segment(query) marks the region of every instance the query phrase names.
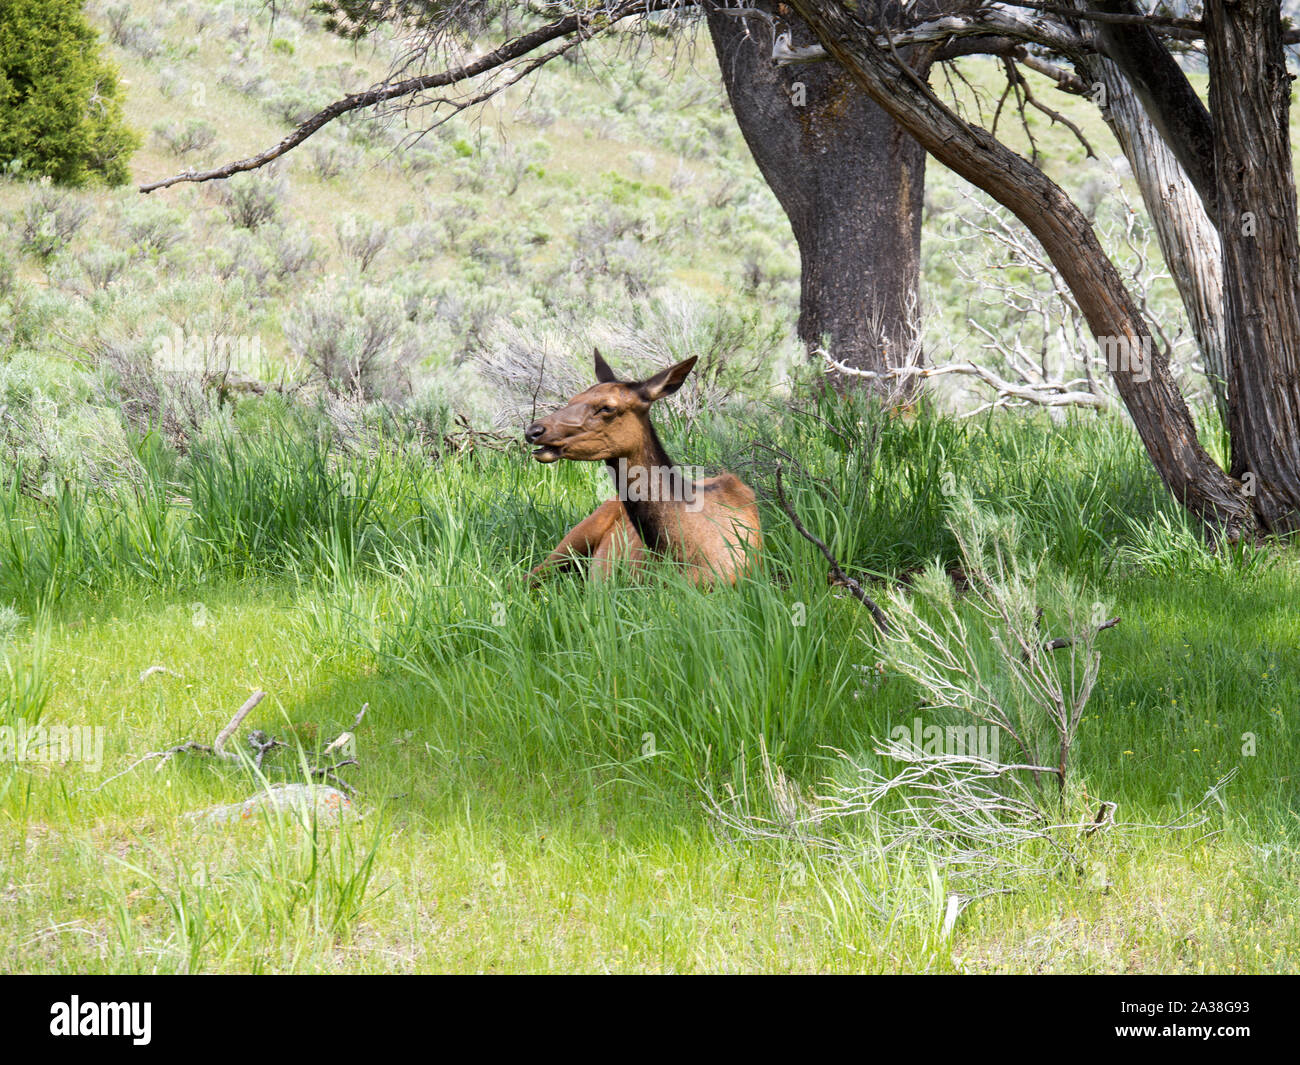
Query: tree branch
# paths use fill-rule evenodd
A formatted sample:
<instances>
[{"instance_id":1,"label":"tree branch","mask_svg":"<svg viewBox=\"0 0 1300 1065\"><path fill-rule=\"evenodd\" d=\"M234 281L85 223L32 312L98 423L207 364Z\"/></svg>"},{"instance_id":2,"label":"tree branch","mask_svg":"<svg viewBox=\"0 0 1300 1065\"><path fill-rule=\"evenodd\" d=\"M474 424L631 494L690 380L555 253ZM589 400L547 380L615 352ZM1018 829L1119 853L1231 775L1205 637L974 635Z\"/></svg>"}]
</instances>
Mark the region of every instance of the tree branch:
<instances>
[{"instance_id":1,"label":"tree branch","mask_svg":"<svg viewBox=\"0 0 1300 1065\"><path fill-rule=\"evenodd\" d=\"M695 0L627 0L614 8L571 14L509 41L471 63L447 70L380 85L343 97L307 118L275 145L256 154L204 171L191 170L139 186L139 192L146 194L182 183L200 183L223 179L267 165L297 147L329 123L349 113L437 88L444 88L470 80L532 54L546 44L572 35L585 40L626 19L668 9L695 6ZM1063 24L1045 18L1020 14L998 5L968 17L953 16L925 21L914 27L878 39L881 47L898 47L976 37L1001 37L1036 44L1070 57L1093 51L1086 38ZM721 7L719 12L741 18L757 17L765 21L773 31L772 57L779 64L817 62L828 58L822 45L793 48L789 33L778 28L780 23L765 12L749 7ZM1033 57L1025 63L1067 86L1059 69ZM489 90L456 104L457 111L488 99L498 90ZM568 49L557 49L532 63L527 74ZM991 47L993 54L1002 54L1003 45Z\"/></svg>"},{"instance_id":2,"label":"tree branch","mask_svg":"<svg viewBox=\"0 0 1300 1065\"><path fill-rule=\"evenodd\" d=\"M1170 148L1192 182L1211 221L1217 225L1219 213L1211 116L1181 68L1150 25L1136 22L1117 22L1098 26L1097 37L1102 53L1119 67L1163 140ZM1109 12L1132 15L1138 10L1132 0L1097 0Z\"/></svg>"},{"instance_id":3,"label":"tree branch","mask_svg":"<svg viewBox=\"0 0 1300 1065\"><path fill-rule=\"evenodd\" d=\"M1028 0L1004 0L1010 6L1022 8L1104 24L1135 26L1173 30L1199 37L1203 35L1204 25L1200 20L1145 14L1132 9L1096 10ZM1108 0L1098 0L1104 4Z\"/></svg>"},{"instance_id":4,"label":"tree branch","mask_svg":"<svg viewBox=\"0 0 1300 1065\"><path fill-rule=\"evenodd\" d=\"M442 88L466 81L525 57L550 42L572 35L588 38L629 17L645 14L669 6L667 0L629 0L610 10L596 10L570 15L508 41L475 61L453 69L382 85L341 98L301 123L276 145L255 155L201 173L191 170L160 181L140 185L139 191L146 194L181 183L195 183L228 178L238 173L259 168L289 152L330 122L347 113L436 88ZM546 58L552 58L562 50L558 49Z\"/></svg>"},{"instance_id":5,"label":"tree branch","mask_svg":"<svg viewBox=\"0 0 1300 1065\"><path fill-rule=\"evenodd\" d=\"M844 572L838 561L823 541L807 530L794 508L785 495L782 479L782 467L778 464L775 471L775 485L779 504L791 520L797 532L805 539L817 547L830 566L830 571L836 582L847 588L868 609L881 632L887 634L891 631L887 618L882 609L865 592L859 583Z\"/></svg>"}]
</instances>

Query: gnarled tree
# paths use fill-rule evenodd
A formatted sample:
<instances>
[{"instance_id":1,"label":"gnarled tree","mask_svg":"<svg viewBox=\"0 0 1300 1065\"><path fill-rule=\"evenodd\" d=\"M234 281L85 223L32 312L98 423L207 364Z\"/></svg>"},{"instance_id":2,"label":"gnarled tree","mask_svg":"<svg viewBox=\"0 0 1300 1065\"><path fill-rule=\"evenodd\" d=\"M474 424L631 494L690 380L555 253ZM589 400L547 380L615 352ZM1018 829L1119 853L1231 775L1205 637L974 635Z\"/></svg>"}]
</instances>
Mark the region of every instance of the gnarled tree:
<instances>
[{"instance_id":1,"label":"gnarled tree","mask_svg":"<svg viewBox=\"0 0 1300 1065\"><path fill-rule=\"evenodd\" d=\"M825 0L792 0L830 57L937 158L1010 209L1036 236L1070 286L1098 341L1115 353L1111 374L1157 469L1174 494L1207 523L1233 537L1256 530L1293 531L1300 523L1300 310L1297 304L1297 216L1289 137L1289 86L1279 0L1207 0L1204 20L1145 15L1113 4L1109 10L1039 4L979 4L945 20L947 33L987 34L986 16L1018 7L1047 9L1054 18L1036 15L1021 32L1021 38L1043 44L1061 32L1084 37L1090 50L1106 56L1127 76L1150 119L1194 186L1219 233L1222 249L1228 424L1233 456L1229 477L1198 443L1190 414L1119 276L1077 206L1037 168L944 105L892 47L890 27L879 24L869 6ZM1204 39L1210 67L1210 106L1206 110L1166 46L1169 37Z\"/></svg>"}]
</instances>

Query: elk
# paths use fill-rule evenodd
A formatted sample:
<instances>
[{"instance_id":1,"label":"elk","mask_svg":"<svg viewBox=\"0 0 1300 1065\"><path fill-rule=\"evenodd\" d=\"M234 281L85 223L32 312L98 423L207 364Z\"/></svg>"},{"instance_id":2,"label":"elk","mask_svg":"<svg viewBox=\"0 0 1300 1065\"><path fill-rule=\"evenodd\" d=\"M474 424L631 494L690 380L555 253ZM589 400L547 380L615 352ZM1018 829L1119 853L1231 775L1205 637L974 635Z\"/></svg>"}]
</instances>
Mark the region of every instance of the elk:
<instances>
[{"instance_id":1,"label":"elk","mask_svg":"<svg viewBox=\"0 0 1300 1065\"><path fill-rule=\"evenodd\" d=\"M594 354L596 385L574 396L563 408L527 427L524 434L537 462L550 463L561 460L606 462L618 493L571 530L545 560L530 572L531 582L549 569L567 569L588 558L591 577L606 577L619 559L638 564L657 554L681 564L692 581L706 586L718 581L732 584L749 569L761 542L760 521L753 491L734 475L725 472L713 478L690 480L669 458L650 420L650 405L678 391L698 359L692 357L638 382L621 381L596 349Z\"/></svg>"}]
</instances>

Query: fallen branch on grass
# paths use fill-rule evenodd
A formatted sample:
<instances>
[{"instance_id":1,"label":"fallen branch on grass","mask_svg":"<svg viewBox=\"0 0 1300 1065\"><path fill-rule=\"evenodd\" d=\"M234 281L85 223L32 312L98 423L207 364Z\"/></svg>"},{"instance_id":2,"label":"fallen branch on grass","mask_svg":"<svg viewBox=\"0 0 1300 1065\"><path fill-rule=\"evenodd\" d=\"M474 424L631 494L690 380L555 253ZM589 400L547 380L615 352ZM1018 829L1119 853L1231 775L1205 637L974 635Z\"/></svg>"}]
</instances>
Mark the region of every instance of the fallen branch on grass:
<instances>
[{"instance_id":1,"label":"fallen branch on grass","mask_svg":"<svg viewBox=\"0 0 1300 1065\"><path fill-rule=\"evenodd\" d=\"M98 791L150 760L159 759L154 772L158 772L176 755L189 752L213 756L228 761L236 761L240 758L235 752L226 750L226 744L247 716L265 697L266 693L259 689L250 696L216 737L211 745L189 740L165 749L147 753L94 788L84 788L79 791ZM337 770L360 764L353 756L329 765L315 765L307 767L308 774L328 781L349 794L355 793L355 788L337 776ZM260 772L266 752L291 745L278 739L261 730L255 730L249 734L248 743L255 753L254 765ZM369 708L366 702L356 716L351 731L344 731L324 749L318 757L323 758L350 745L354 740L353 732L359 727Z\"/></svg>"},{"instance_id":2,"label":"fallen branch on grass","mask_svg":"<svg viewBox=\"0 0 1300 1065\"><path fill-rule=\"evenodd\" d=\"M803 524L797 513L785 495L782 479L782 467L778 464L775 470L775 484L778 501L800 535L818 548L829 564L831 575L837 583L845 587L861 602L867 607L881 632L888 634L890 630L888 620L882 609L865 592L860 584L845 573L835 557L823 541L810 532Z\"/></svg>"},{"instance_id":3,"label":"fallen branch on grass","mask_svg":"<svg viewBox=\"0 0 1300 1065\"><path fill-rule=\"evenodd\" d=\"M218 735L213 745L212 752L221 757L233 757L233 755L226 755L224 748L225 744L247 715L261 702L265 695L264 691L258 690L242 705L228 724Z\"/></svg>"},{"instance_id":4,"label":"fallen branch on grass","mask_svg":"<svg viewBox=\"0 0 1300 1065\"><path fill-rule=\"evenodd\" d=\"M1045 642L1044 650L1053 651L1072 646L1075 642L1076 637L1067 637L1065 638L1055 638ZM1097 626L1095 633L1099 633L1118 625L1121 619L1117 616L1109 619Z\"/></svg>"},{"instance_id":5,"label":"fallen branch on grass","mask_svg":"<svg viewBox=\"0 0 1300 1065\"><path fill-rule=\"evenodd\" d=\"M1074 645L1078 637L1059 637L1045 640L1042 645L1043 649L1050 652L1070 647ZM1106 630L1117 626L1120 622L1120 617L1116 616L1098 624L1093 633L1094 636ZM1040 628L1043 612L1041 608L1037 611L1036 622ZM1031 653L1027 647L1022 653L1022 658L1027 661Z\"/></svg>"},{"instance_id":6,"label":"fallen branch on grass","mask_svg":"<svg viewBox=\"0 0 1300 1065\"><path fill-rule=\"evenodd\" d=\"M344 767L360 765L356 759L347 759L329 767L311 767L308 771L310 775L330 782L349 795L355 794L355 788L336 775L335 771Z\"/></svg>"}]
</instances>

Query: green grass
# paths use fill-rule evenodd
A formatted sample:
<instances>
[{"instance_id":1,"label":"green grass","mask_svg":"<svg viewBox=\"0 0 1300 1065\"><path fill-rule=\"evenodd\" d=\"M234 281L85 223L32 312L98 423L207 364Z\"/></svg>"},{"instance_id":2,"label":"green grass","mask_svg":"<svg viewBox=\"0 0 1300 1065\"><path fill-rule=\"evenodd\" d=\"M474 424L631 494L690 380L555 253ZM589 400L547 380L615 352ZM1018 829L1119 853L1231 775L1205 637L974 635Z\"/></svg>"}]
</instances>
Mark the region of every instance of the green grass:
<instances>
[{"instance_id":1,"label":"green grass","mask_svg":"<svg viewBox=\"0 0 1300 1065\"><path fill-rule=\"evenodd\" d=\"M1205 828L1182 834L1147 828L1096 843L1085 875L1039 883L969 908L952 937L941 935L945 885L867 856L854 874L821 867L787 844L726 844L702 809L703 792L754 777L760 740L801 788L844 772L829 747L857 756L915 713L916 693L897 675L866 688L859 667L878 657L860 606L827 588L822 562L769 506L765 563L740 587L701 593L672 572L598 585L562 578L530 592L525 570L600 497L599 472L589 467L539 468L520 451L477 451L416 468L398 446L374 452L356 470L360 492L340 497L338 456L297 422L195 451L171 472L179 489L154 512L83 510L107 528L80 575L70 546L96 541L84 528L68 531L56 501L5 528L33 563L5 575L36 612L11 645L8 715L107 727L104 768L10 766L3 802L4 874L12 915L0 936L11 969L46 971L597 970L1268 970L1289 968L1296 941L1294 740L1288 721L1300 695L1295 558L1214 559L1184 571L1177 543L1168 559L1131 560L1134 531L1177 519L1127 430L1096 419L1060 427L1009 419L960 425L926 412L910 423L824 400L817 418L773 412L764 441L801 455L804 474L786 473L803 517L857 573L894 572L951 553L932 474L949 467L987 504L1018 513L1028 550L1086 582L1123 624L1099 639L1104 663L1075 757L1077 780L1091 796L1119 802L1121 820L1158 826L1182 815L1230 768L1240 769ZM249 772L192 755L107 780L144 752L214 735L253 688L271 693L246 724L311 746L344 730L367 701L353 780L365 818L336 827L257 822L233 830L194 829L184 813L251 794L259 785ZM691 458L737 453L735 433L667 426L664 435ZM878 443L872 463L836 435L865 424ZM912 899L905 920L882 919L870 899ZM270 761L267 780L299 779L292 751ZM170 535L145 534L147 514ZM138 678L152 664L177 673Z\"/></svg>"},{"instance_id":2,"label":"green grass","mask_svg":"<svg viewBox=\"0 0 1300 1065\"><path fill-rule=\"evenodd\" d=\"M0 957L22 972L643 971L1293 971L1300 946L1295 711L1300 702L1300 564L1289 546L1212 553L1161 487L1129 425L1117 416L896 418L814 394L801 379L694 418L658 414L669 451L695 466L732 469L763 492L764 559L740 586L703 593L671 571L596 585L562 577L530 591L525 574L607 491L598 468L531 463L523 447L452 446L452 410L485 425L494 400L473 371L475 357L514 329L536 350L584 352L634 328L678 359L715 340L725 353L780 352L798 307L798 260L788 225L745 149L705 46L684 64L596 41L592 64L553 64L536 84L395 153L397 132L359 125L327 135L352 158L339 177L322 176L300 151L287 161L279 225L238 230L211 188L74 192L62 207L91 211L66 248L41 261L0 237L0 722L104 727L103 767L0 763ZM704 798L753 787L764 747L801 792L848 772L837 750L872 764L872 741L916 717L919 693L900 676L872 669L883 654L859 604L828 586L823 557L795 533L769 496L777 461L804 522L883 599L888 581L959 553L946 521L950 499L963 492L1018 519L1020 554L1079 584L1122 624L1100 635L1101 671L1072 760L1071 814L1105 799L1136 829L1092 838L1077 870L974 903L945 936L946 882L918 861L879 858L867 824L841 829L863 852L853 868L829 868L792 842L738 843L716 831ZM284 11L271 33L259 0L224 0L220 10L142 0L132 6L163 49L108 48L127 78L127 118L144 132L201 118L217 131L208 157L181 157L152 135L132 164L139 181L247 154L282 138L293 108L364 85L389 69L385 44L357 51ZM304 375L285 325L304 309L394 298L402 309L393 344L417 352L416 395L331 414L292 397L151 403L101 347L149 352L162 337L258 339L260 380L298 387ZM983 341L967 319L1035 348L1040 338L1015 307L975 304L962 279L989 247L951 222L960 183L930 166L924 244L925 297L934 336L975 352ZM200 829L185 815L303 775L302 758L350 725L367 702L351 779L364 818L337 826L261 819L234 829ZM144 753L214 736L255 688L269 694L244 725L289 741L264 773L191 754L126 770ZM1104 228L1127 211L1062 126L1030 113L1050 174L1092 197ZM391 240L365 272L336 238L337 221L381 224ZM1197 831L1165 830L1232 769L1238 773ZM0 212L19 219L38 190L1 181ZM1156 284L1151 305L1172 334L1182 319L1169 283ZM1074 114L1094 144L1114 154L1093 108ZM315 257L286 266L285 242L309 240ZM1207 447L1223 450L1214 415L1201 413ZM987 89L997 72L972 61L969 78Z\"/></svg>"}]
</instances>

